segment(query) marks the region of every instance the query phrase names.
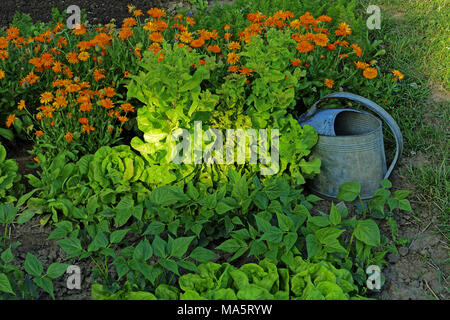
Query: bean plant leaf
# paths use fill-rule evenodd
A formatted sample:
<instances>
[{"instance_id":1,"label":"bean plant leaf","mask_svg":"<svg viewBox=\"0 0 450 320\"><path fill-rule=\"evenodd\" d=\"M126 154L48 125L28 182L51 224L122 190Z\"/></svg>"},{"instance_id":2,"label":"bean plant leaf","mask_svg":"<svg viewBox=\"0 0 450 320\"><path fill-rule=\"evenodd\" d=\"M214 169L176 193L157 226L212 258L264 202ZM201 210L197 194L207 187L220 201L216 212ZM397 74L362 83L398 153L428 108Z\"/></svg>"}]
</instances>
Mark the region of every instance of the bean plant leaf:
<instances>
[{"instance_id":1,"label":"bean plant leaf","mask_svg":"<svg viewBox=\"0 0 450 320\"><path fill-rule=\"evenodd\" d=\"M366 244L372 246L376 246L380 244L380 232L378 226L375 221L371 220L359 220L356 225L354 232L356 238Z\"/></svg>"},{"instance_id":2,"label":"bean plant leaf","mask_svg":"<svg viewBox=\"0 0 450 320\"><path fill-rule=\"evenodd\" d=\"M33 276L38 277L42 275L43 271L43 266L41 262L32 254L31 253L27 253L24 266L25 271L29 274Z\"/></svg>"},{"instance_id":3,"label":"bean plant leaf","mask_svg":"<svg viewBox=\"0 0 450 320\"><path fill-rule=\"evenodd\" d=\"M172 257L180 258L186 253L190 244L195 237L191 236L192 237L181 237L174 240L172 249L170 253Z\"/></svg>"},{"instance_id":4,"label":"bean plant leaf","mask_svg":"<svg viewBox=\"0 0 450 320\"><path fill-rule=\"evenodd\" d=\"M57 263L52 263L48 268L46 273L48 277L52 278L50 279L55 279L59 277L66 272L68 267L69 267L69 264L64 263L60 263L56 262Z\"/></svg>"},{"instance_id":5,"label":"bean plant leaf","mask_svg":"<svg viewBox=\"0 0 450 320\"><path fill-rule=\"evenodd\" d=\"M217 254L210 250L202 247L197 247L190 253L189 257L201 263L208 262L217 257Z\"/></svg>"},{"instance_id":6,"label":"bean plant leaf","mask_svg":"<svg viewBox=\"0 0 450 320\"><path fill-rule=\"evenodd\" d=\"M3 292L15 295L8 278L6 274L2 273L0 273L0 292Z\"/></svg>"},{"instance_id":7,"label":"bean plant leaf","mask_svg":"<svg viewBox=\"0 0 450 320\"><path fill-rule=\"evenodd\" d=\"M344 201L354 201L360 194L361 190L361 186L359 182L355 181L351 182L348 182L341 185L338 192L337 198Z\"/></svg>"}]
</instances>

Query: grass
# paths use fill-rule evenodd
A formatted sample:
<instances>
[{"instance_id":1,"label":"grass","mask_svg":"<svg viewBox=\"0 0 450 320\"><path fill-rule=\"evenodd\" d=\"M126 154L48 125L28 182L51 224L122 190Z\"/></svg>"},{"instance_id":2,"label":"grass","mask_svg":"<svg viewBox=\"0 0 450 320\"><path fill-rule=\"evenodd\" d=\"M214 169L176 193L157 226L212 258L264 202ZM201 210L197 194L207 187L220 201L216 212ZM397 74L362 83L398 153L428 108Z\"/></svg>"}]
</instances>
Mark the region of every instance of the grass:
<instances>
[{"instance_id":1,"label":"grass","mask_svg":"<svg viewBox=\"0 0 450 320\"><path fill-rule=\"evenodd\" d=\"M387 53L379 59L380 66L386 70L399 69L406 75L395 107L389 111L398 122L404 136L405 145L404 156L416 155L420 152L426 160L421 166L406 164L409 179L416 187L416 196L419 201L429 203L430 211L439 213L440 222L437 226L447 237L450 233L450 219L449 192L450 188L448 159L449 147L448 137L449 133L448 124L450 105L449 97L450 83L450 59L449 48L450 28L450 4L448 0L360 0L361 14L368 5L374 4L380 6L382 13L381 30L369 31L369 37L375 39L383 39L383 46Z\"/></svg>"}]
</instances>

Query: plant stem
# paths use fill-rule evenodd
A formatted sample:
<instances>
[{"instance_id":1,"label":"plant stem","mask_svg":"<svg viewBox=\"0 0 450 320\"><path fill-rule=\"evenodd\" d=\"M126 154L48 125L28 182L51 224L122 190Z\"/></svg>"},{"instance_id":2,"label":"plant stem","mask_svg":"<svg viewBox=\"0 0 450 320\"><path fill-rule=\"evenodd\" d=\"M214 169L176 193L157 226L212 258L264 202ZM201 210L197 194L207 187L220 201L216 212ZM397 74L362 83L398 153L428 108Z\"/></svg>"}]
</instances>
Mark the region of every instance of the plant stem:
<instances>
[{"instance_id":1,"label":"plant stem","mask_svg":"<svg viewBox=\"0 0 450 320\"><path fill-rule=\"evenodd\" d=\"M350 254L351 246L353 241L354 235L354 231L351 236L349 246L348 244L346 259L349 257L349 252Z\"/></svg>"}]
</instances>

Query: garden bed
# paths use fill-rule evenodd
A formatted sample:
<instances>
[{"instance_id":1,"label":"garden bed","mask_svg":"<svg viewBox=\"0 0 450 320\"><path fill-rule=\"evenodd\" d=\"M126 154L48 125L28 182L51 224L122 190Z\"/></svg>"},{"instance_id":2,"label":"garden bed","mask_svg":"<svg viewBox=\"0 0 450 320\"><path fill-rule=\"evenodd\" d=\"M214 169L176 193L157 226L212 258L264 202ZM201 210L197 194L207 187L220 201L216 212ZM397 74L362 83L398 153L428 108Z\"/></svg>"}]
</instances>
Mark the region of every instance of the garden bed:
<instances>
[{"instance_id":1,"label":"garden bed","mask_svg":"<svg viewBox=\"0 0 450 320\"><path fill-rule=\"evenodd\" d=\"M363 20L352 12L353 6L323 10L306 5L302 8L279 8L263 16L257 11L271 10L268 1L237 2L224 11L195 9L170 1L163 4L167 11L155 10L146 14L149 1L137 1L134 8L96 4L79 5L87 10L89 23L107 23L114 17L121 30L99 29L96 33L108 35L68 59L81 81L88 80L96 91L91 97L100 108L95 117L80 117L70 124L65 106L49 112L44 109L61 93L44 85L34 92L21 84L29 78L11 80L12 93L5 84L2 92L11 100L13 108L4 102L0 115L14 141L4 141L8 157L17 161L22 180L8 186L4 201L16 206L24 222L10 224L2 250L19 240L22 244L13 250L14 258L9 264L16 265L34 284L34 294L25 294L22 298L51 299L47 276L32 274L40 266L28 254L35 256L45 271L53 263L58 270L52 282L55 299L128 298L197 298L251 298L249 286L243 290L237 279L258 263L258 273L273 276L271 267L278 268L276 288L252 287L256 298L359 298L400 299L447 298L445 287L447 268L437 263L448 258L448 250L441 234L431 233L428 228L436 222L436 214L425 203L405 200L409 193L400 189L415 190L406 177L408 165L421 166L418 156L405 157L391 176L392 195L380 197L363 213L351 204L360 195L353 184L351 194L341 191L338 209L328 201L318 199L308 192L308 181L319 173L320 161L307 157L317 140L317 134L297 125L296 118L320 97L337 90L353 91L382 104L382 97L391 96L399 102L404 89L403 74L397 70L386 70L372 58L380 52L375 42L364 43ZM164 122L177 122L181 127L193 131L193 120L202 120L209 126L262 129L274 124L281 131L281 159L291 163L272 179L260 174L262 165L227 168L189 165L174 166L163 157L173 147L167 143L168 132ZM196 291L184 282L197 277L197 266L214 269L207 261L220 264L223 275L233 278L228 291ZM300 269L324 263L337 283L319 289L297 281ZM50 8L66 9L64 3L33 6L31 2L16 3L14 8L51 22ZM383 267L383 288L377 292L367 290L365 267L376 264ZM61 270L67 264L79 265L82 271L81 290L69 290ZM54 65L45 66L42 50L38 55L42 62L30 60L25 69L44 78ZM0 25L5 26L12 21L10 14L0 17ZM163 95L161 90L180 86L176 94ZM105 113L115 105L121 106L115 115ZM67 95L69 105L83 96ZM102 73L100 59L109 67L108 73ZM29 112L17 107L24 98ZM219 25L213 15L225 12ZM177 253L172 240L180 247L191 244ZM6 79L13 78L5 62ZM51 134L55 119L60 127ZM12 297L4 284L5 299ZM163 30L167 44L158 38ZM83 68L83 62L91 63L89 71ZM82 39L92 38L89 34L79 33ZM311 280L321 277L311 270ZM280 285L287 278L291 288ZM176 16L176 7L186 16ZM110 264L105 270L101 259ZM143 17L135 12L143 8ZM70 70L63 73L70 79ZM187 82L181 84L178 75ZM327 231L331 236L321 238ZM92 27L87 32L96 34Z\"/></svg>"}]
</instances>

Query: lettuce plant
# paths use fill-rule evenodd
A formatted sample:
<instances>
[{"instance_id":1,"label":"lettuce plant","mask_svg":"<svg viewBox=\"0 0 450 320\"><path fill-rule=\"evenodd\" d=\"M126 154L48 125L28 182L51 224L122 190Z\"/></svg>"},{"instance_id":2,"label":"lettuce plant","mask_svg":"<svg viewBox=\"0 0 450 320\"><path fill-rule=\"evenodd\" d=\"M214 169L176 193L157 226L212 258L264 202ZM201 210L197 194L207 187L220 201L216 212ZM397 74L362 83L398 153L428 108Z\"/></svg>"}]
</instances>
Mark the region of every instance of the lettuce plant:
<instances>
[{"instance_id":1,"label":"lettuce plant","mask_svg":"<svg viewBox=\"0 0 450 320\"><path fill-rule=\"evenodd\" d=\"M4 146L0 144L0 201L3 203L11 203L17 199L11 194L15 191L10 189L17 189L21 176L18 172L18 166L16 161L12 159L6 159L7 154Z\"/></svg>"}]
</instances>

